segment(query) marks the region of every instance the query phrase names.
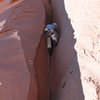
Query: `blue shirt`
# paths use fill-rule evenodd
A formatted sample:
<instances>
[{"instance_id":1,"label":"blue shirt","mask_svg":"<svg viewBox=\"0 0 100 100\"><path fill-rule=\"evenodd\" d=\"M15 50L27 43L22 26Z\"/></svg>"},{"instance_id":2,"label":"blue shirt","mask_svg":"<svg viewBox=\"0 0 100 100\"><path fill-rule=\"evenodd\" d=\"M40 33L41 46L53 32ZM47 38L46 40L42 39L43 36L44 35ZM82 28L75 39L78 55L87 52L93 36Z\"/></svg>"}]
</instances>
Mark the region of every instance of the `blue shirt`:
<instances>
[{"instance_id":1,"label":"blue shirt","mask_svg":"<svg viewBox=\"0 0 100 100\"><path fill-rule=\"evenodd\" d=\"M50 30L55 30L56 29L55 25L51 24L49 24L45 27Z\"/></svg>"}]
</instances>

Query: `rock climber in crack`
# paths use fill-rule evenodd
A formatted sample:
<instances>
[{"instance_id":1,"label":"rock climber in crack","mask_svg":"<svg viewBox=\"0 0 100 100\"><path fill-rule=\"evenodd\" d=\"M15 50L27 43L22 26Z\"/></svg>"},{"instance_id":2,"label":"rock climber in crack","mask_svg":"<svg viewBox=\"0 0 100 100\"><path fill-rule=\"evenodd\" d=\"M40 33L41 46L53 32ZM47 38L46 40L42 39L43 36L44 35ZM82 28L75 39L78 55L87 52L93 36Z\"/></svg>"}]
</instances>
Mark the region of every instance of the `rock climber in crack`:
<instances>
[{"instance_id":1,"label":"rock climber in crack","mask_svg":"<svg viewBox=\"0 0 100 100\"><path fill-rule=\"evenodd\" d=\"M53 24L47 24L44 31L45 35L45 36L47 47L49 53L50 55L53 49L58 43L58 39L59 37L57 31L57 24L55 23L51 23Z\"/></svg>"}]
</instances>

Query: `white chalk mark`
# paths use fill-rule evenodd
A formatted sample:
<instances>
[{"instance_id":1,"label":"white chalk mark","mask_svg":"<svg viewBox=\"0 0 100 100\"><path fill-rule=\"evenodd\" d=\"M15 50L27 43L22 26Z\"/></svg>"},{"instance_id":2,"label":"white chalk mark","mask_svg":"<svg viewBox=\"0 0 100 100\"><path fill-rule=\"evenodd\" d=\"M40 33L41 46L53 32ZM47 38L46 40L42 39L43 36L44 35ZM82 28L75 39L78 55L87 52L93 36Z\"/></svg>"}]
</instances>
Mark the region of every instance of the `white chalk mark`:
<instances>
[{"instance_id":1,"label":"white chalk mark","mask_svg":"<svg viewBox=\"0 0 100 100\"><path fill-rule=\"evenodd\" d=\"M0 31L2 29L7 20L6 18L5 20L1 21L0 24Z\"/></svg>"}]
</instances>

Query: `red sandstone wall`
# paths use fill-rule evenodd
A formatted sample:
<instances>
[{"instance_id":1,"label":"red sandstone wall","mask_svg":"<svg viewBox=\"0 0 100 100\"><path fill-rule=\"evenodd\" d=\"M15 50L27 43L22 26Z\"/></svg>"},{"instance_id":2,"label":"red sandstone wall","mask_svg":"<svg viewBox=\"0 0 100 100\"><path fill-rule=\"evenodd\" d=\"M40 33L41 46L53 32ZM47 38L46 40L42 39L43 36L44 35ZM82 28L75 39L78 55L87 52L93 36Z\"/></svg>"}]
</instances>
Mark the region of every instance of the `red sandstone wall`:
<instances>
[{"instance_id":1,"label":"red sandstone wall","mask_svg":"<svg viewBox=\"0 0 100 100\"><path fill-rule=\"evenodd\" d=\"M60 36L59 43L57 47L54 50L53 54L51 58L52 77L52 83L51 81L52 87L52 92L51 96L52 100L84 100L84 96L82 88L82 85L80 77L81 76L80 73L79 65L77 59L77 54L75 48L74 50L74 46L76 42L76 41L73 34L74 32L74 30L71 24L70 19L69 20L66 10L65 12L65 8L64 1L62 0L52 0L53 14L53 19L56 23L57 21L58 27L60 29L58 29Z\"/></svg>"},{"instance_id":2,"label":"red sandstone wall","mask_svg":"<svg viewBox=\"0 0 100 100\"><path fill-rule=\"evenodd\" d=\"M10 5L8 3L2 7L0 14L0 62L0 100L39 100L37 99L43 100L47 100L48 98L48 73L49 59L45 45L45 42L42 35L43 33L44 26L46 21L45 16L45 9L43 4L41 0L25 0L21 1L15 2Z\"/></svg>"},{"instance_id":3,"label":"red sandstone wall","mask_svg":"<svg viewBox=\"0 0 100 100\"><path fill-rule=\"evenodd\" d=\"M100 64L99 46L100 42L99 35L99 16L100 11L99 8L99 1L91 0L91 4L89 0L74 0L76 1L70 0L50 0L52 1L44 0L19 0L11 4L11 0L9 2L5 2L5 0L1 0L0 3L0 89L0 100L48 100L49 92L49 68L51 64L51 100L93 100L100 100L100 79L99 74L100 70L99 69ZM58 32L60 35L58 46L55 48L51 57L51 63L48 53L46 49L45 41L43 35L43 31L45 24L50 22L52 17L53 17L52 21L56 22L58 25ZM50 2L52 6L49 5Z\"/></svg>"}]
</instances>

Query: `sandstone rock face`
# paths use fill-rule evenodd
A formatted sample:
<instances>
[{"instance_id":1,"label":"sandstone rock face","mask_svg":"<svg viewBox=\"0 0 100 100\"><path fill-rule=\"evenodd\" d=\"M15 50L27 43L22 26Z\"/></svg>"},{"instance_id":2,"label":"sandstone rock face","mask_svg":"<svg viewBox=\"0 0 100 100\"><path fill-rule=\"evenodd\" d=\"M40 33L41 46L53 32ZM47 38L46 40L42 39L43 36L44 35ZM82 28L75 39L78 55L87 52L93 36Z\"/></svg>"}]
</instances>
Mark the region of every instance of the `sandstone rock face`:
<instances>
[{"instance_id":1,"label":"sandstone rock face","mask_svg":"<svg viewBox=\"0 0 100 100\"><path fill-rule=\"evenodd\" d=\"M17 33L18 32L9 31L11 32L7 33L8 34L10 35L1 36L0 39L0 49L1 47L0 52L0 99L3 100L16 100L20 99L18 100L23 100L23 99L27 100L26 97L27 99L29 88L30 80L30 76L25 60L23 50L21 46L20 39L20 38Z\"/></svg>"},{"instance_id":2,"label":"sandstone rock face","mask_svg":"<svg viewBox=\"0 0 100 100\"><path fill-rule=\"evenodd\" d=\"M52 9L50 0L42 0L43 4L44 4L45 12L46 20L46 24L51 23L52 19Z\"/></svg>"},{"instance_id":3,"label":"sandstone rock face","mask_svg":"<svg viewBox=\"0 0 100 100\"><path fill-rule=\"evenodd\" d=\"M40 99L41 100L47 100L48 98L48 73L49 59L45 44L45 42L42 35L46 19L45 18L45 9L43 4L41 0L22 0L11 3L3 1L0 1L0 3L6 4L1 7L0 14L0 48L1 46L0 53L0 100L36 100Z\"/></svg>"},{"instance_id":4,"label":"sandstone rock face","mask_svg":"<svg viewBox=\"0 0 100 100\"><path fill-rule=\"evenodd\" d=\"M77 3L72 3L72 1L65 1L66 6L66 10L67 10L72 21L73 29L74 27L75 31L74 33L77 40L75 47L77 51L79 66L80 64L81 78L83 87L85 98L85 100L100 100L100 66L99 68L100 64L100 19L100 1L98 0L91 0L91 4L89 0L80 0L79 2L79 6L77 6ZM74 9L69 8L74 4ZM77 2L78 2L78 0L74 1ZM70 7L68 5L69 2Z\"/></svg>"},{"instance_id":5,"label":"sandstone rock face","mask_svg":"<svg viewBox=\"0 0 100 100\"><path fill-rule=\"evenodd\" d=\"M59 30L60 37L58 45L55 49L51 58L52 60L51 59L52 76L52 80L51 85L52 83L51 96L52 100L84 100L83 89L82 90L82 85L80 77L81 77L80 72L79 64L78 63L77 58L77 54L75 48L74 50L74 46L76 42L76 41L73 34L74 30L69 19L66 11L65 10L64 5L64 1L60 0L56 1L57 0L52 0L53 14L54 17L53 18L54 21L57 22ZM55 4L56 2L56 6Z\"/></svg>"},{"instance_id":6,"label":"sandstone rock face","mask_svg":"<svg viewBox=\"0 0 100 100\"><path fill-rule=\"evenodd\" d=\"M52 0L53 14L53 20L57 22L59 26L59 32L61 36L58 45L54 51L52 57L52 99L55 100L100 100L100 67L99 69L100 63L100 14L100 6L99 8L100 1L98 0L71 0Z\"/></svg>"},{"instance_id":7,"label":"sandstone rock face","mask_svg":"<svg viewBox=\"0 0 100 100\"><path fill-rule=\"evenodd\" d=\"M100 22L100 15L99 4L100 4L99 0L89 0L54 0L48 1L50 0L0 0L0 100L46 100L51 99L49 100L100 100L100 67L99 69L100 63ZM42 36L45 24L52 21L58 23L58 32L60 36L59 42L58 46L54 50L50 60L50 58L46 49L45 42L43 35ZM51 90L49 91L49 79L51 76ZM51 66L51 74L48 72ZM50 91L50 99L49 97L49 93Z\"/></svg>"}]
</instances>

